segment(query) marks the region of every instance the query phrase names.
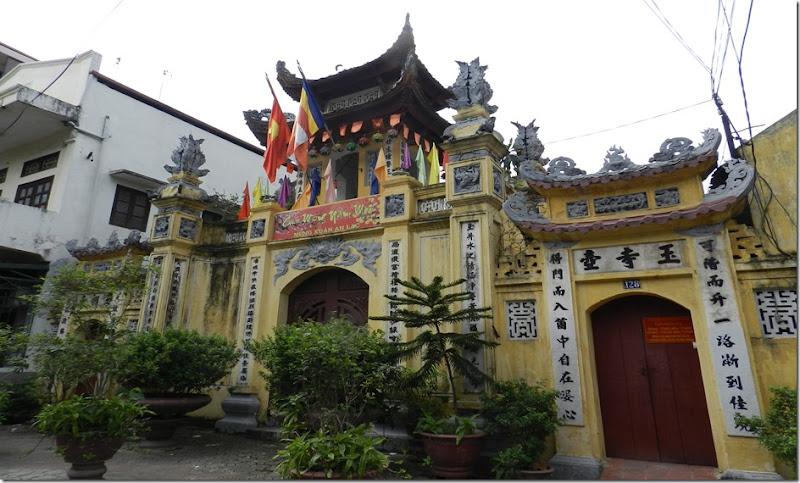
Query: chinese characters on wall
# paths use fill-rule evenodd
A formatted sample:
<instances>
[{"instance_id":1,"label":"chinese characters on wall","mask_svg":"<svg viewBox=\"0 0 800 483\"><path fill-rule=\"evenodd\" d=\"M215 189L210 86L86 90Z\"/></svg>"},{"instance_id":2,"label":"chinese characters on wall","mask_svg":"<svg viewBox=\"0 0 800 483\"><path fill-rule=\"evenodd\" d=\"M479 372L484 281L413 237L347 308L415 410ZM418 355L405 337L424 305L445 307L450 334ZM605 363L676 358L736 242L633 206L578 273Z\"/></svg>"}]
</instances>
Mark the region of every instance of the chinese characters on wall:
<instances>
[{"instance_id":1,"label":"chinese characters on wall","mask_svg":"<svg viewBox=\"0 0 800 483\"><path fill-rule=\"evenodd\" d=\"M246 300L244 314L244 324L242 336L243 345L247 341L252 339L254 331L255 309L257 297L257 282L259 277L260 267L260 257L252 257L251 262L250 269L246 276L247 286ZM243 385L249 383L249 370L251 363L251 355L247 350L243 350L237 369L236 384Z\"/></svg>"},{"instance_id":2,"label":"chinese characters on wall","mask_svg":"<svg viewBox=\"0 0 800 483\"><path fill-rule=\"evenodd\" d=\"M747 416L760 416L760 412L747 348L743 329L739 319L738 305L735 296L733 284L725 258L723 241L718 232L716 235L698 236L694 241L701 295L708 328L708 340L711 347L711 355L717 382L718 391L728 434L742 436L754 436L736 425L733 418L737 412Z\"/></svg>"},{"instance_id":3,"label":"chinese characters on wall","mask_svg":"<svg viewBox=\"0 0 800 483\"><path fill-rule=\"evenodd\" d=\"M546 271L543 273L546 304L545 310L548 315L548 327L554 376L554 387L560 393L556 401L559 416L563 417L565 425L583 425L582 401L580 379L580 372L578 364L578 347L576 335L570 266L567 249L562 249L545 250Z\"/></svg>"},{"instance_id":4,"label":"chinese characters on wall","mask_svg":"<svg viewBox=\"0 0 800 483\"><path fill-rule=\"evenodd\" d=\"M461 270L462 276L465 280L463 290L472 294L471 300L463 302L463 308L478 308L483 306L483 300L481 286L480 262L481 258L480 249L480 234L479 221L460 222L461 240L462 266ZM474 351L465 351L464 356L480 370L484 372L483 349ZM484 324L482 319L466 320L462 329L462 333L484 332ZM475 392L483 389L475 386L465 379L464 384L465 392Z\"/></svg>"},{"instance_id":5,"label":"chinese characters on wall","mask_svg":"<svg viewBox=\"0 0 800 483\"><path fill-rule=\"evenodd\" d=\"M161 271L160 269L163 263L164 257L159 256L152 259L152 264L155 269L151 273L151 278L149 288L147 294L146 293L147 300L142 323L142 330L146 331L150 330L154 318L161 277Z\"/></svg>"},{"instance_id":6,"label":"chinese characters on wall","mask_svg":"<svg viewBox=\"0 0 800 483\"><path fill-rule=\"evenodd\" d=\"M684 254L684 241L679 240L661 243L637 244L579 250L573 251L573 263L575 274L580 275L597 273L620 272L639 270L649 270L669 268L681 268L687 266Z\"/></svg>"},{"instance_id":7,"label":"chinese characters on wall","mask_svg":"<svg viewBox=\"0 0 800 483\"><path fill-rule=\"evenodd\" d=\"M404 265L401 261L401 254L405 251L401 249L401 240L393 240L388 242L389 264L388 293L393 296L401 296L402 292L403 286L398 283L398 279L404 279L404 274L400 273ZM392 342L401 342L400 323L395 321L387 321L386 334L387 341ZM388 306L388 312L390 316L394 316L397 311L397 307L389 301Z\"/></svg>"},{"instance_id":8,"label":"chinese characters on wall","mask_svg":"<svg viewBox=\"0 0 800 483\"><path fill-rule=\"evenodd\" d=\"M525 300L521 301L506 301L507 331L507 336L509 340L533 340L538 338L538 329L536 317L536 310L535 301L531 300Z\"/></svg>"},{"instance_id":9,"label":"chinese characters on wall","mask_svg":"<svg viewBox=\"0 0 800 483\"><path fill-rule=\"evenodd\" d=\"M786 338L797 337L797 290L766 289L764 290L756 290L754 294L756 303L756 308L763 335L767 338Z\"/></svg>"}]
</instances>

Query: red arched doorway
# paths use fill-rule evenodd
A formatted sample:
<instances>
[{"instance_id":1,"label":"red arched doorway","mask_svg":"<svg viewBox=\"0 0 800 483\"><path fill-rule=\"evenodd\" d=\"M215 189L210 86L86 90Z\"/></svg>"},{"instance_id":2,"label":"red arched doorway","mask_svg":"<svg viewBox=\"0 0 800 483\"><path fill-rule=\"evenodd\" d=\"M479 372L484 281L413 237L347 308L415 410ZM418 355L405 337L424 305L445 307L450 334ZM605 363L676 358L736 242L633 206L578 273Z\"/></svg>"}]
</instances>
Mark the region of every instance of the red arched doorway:
<instances>
[{"instance_id":1,"label":"red arched doorway","mask_svg":"<svg viewBox=\"0 0 800 483\"><path fill-rule=\"evenodd\" d=\"M334 316L345 317L358 326L366 324L368 316L368 307L369 285L356 275L344 269L334 268L317 273L300 284L289 296L288 323L293 323L299 319L325 322Z\"/></svg>"},{"instance_id":2,"label":"red arched doorway","mask_svg":"<svg viewBox=\"0 0 800 483\"><path fill-rule=\"evenodd\" d=\"M674 303L654 296L633 296L614 300L595 310L591 315L600 401L607 457L713 466L717 464L698 356L692 342L694 338L689 311Z\"/></svg>"}]
</instances>

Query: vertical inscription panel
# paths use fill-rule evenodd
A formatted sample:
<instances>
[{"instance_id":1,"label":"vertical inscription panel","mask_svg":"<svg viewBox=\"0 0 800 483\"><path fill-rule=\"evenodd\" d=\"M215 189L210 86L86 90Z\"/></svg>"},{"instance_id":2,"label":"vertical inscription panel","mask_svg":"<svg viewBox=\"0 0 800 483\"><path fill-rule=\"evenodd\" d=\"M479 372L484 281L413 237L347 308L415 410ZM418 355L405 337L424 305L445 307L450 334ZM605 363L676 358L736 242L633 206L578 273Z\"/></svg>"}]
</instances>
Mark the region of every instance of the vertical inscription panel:
<instances>
[{"instance_id":1,"label":"vertical inscription panel","mask_svg":"<svg viewBox=\"0 0 800 483\"><path fill-rule=\"evenodd\" d=\"M583 425L582 398L578 360L578 346L576 336L571 276L568 249L547 249L545 253L547 271L543 274L546 281L544 289L547 305L545 309L548 316L548 328L554 377L554 388L560 392L556 402L559 415L564 418L564 425Z\"/></svg>"}]
</instances>

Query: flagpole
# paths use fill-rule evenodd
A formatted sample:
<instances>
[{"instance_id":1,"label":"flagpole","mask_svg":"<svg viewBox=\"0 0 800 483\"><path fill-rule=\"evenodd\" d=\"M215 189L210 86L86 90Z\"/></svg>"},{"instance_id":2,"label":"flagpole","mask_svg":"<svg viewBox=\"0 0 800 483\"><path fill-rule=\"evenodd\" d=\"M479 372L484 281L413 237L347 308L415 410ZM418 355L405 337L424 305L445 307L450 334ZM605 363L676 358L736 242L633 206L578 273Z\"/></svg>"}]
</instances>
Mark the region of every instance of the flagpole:
<instances>
[{"instance_id":1,"label":"flagpole","mask_svg":"<svg viewBox=\"0 0 800 483\"><path fill-rule=\"evenodd\" d=\"M332 144L334 144L334 140L332 132L328 126L326 121L325 121L323 117L325 131L328 134ZM308 85L309 90L311 89L307 82L307 80L300 65L299 60L296 60L298 69L304 82Z\"/></svg>"}]
</instances>

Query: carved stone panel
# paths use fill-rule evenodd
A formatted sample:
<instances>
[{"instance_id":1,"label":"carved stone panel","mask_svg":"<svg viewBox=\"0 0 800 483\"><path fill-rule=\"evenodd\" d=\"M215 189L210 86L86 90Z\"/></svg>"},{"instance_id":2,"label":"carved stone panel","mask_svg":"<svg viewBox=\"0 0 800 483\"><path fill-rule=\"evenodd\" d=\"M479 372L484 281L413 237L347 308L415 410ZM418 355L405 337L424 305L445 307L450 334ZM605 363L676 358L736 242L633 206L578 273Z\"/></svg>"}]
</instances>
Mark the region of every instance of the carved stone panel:
<instances>
[{"instance_id":1,"label":"carved stone panel","mask_svg":"<svg viewBox=\"0 0 800 483\"><path fill-rule=\"evenodd\" d=\"M797 316L798 310L796 289L763 289L754 291L758 318L765 338L797 338Z\"/></svg>"},{"instance_id":2,"label":"carved stone panel","mask_svg":"<svg viewBox=\"0 0 800 483\"><path fill-rule=\"evenodd\" d=\"M393 217L402 216L405 214L404 209L404 194L393 194L385 197L385 218L389 218Z\"/></svg>"},{"instance_id":3,"label":"carved stone panel","mask_svg":"<svg viewBox=\"0 0 800 483\"><path fill-rule=\"evenodd\" d=\"M420 200L417 201L417 213L420 215L428 214L442 211L446 211L453 208L447 202L445 197L439 197L441 198L436 198Z\"/></svg>"},{"instance_id":4,"label":"carved stone panel","mask_svg":"<svg viewBox=\"0 0 800 483\"><path fill-rule=\"evenodd\" d=\"M595 212L598 215L618 213L628 211L648 209L648 201L645 192L632 194L597 198L593 199Z\"/></svg>"},{"instance_id":5,"label":"carved stone panel","mask_svg":"<svg viewBox=\"0 0 800 483\"><path fill-rule=\"evenodd\" d=\"M680 204L680 196L678 188L667 188L654 191L655 202L657 207L663 207L674 206Z\"/></svg>"},{"instance_id":6,"label":"carved stone panel","mask_svg":"<svg viewBox=\"0 0 800 483\"><path fill-rule=\"evenodd\" d=\"M503 176L501 171L497 169L493 168L492 175L493 173L493 193L498 196L502 198L503 194Z\"/></svg>"},{"instance_id":7,"label":"carved stone panel","mask_svg":"<svg viewBox=\"0 0 800 483\"><path fill-rule=\"evenodd\" d=\"M182 238L191 240L195 240L196 236L197 228L197 222L198 221L184 218L181 218L180 220L178 236Z\"/></svg>"},{"instance_id":8,"label":"carved stone panel","mask_svg":"<svg viewBox=\"0 0 800 483\"><path fill-rule=\"evenodd\" d=\"M251 225L250 238L259 238L264 236L265 232L265 219L257 219L252 222Z\"/></svg>"},{"instance_id":9,"label":"carved stone panel","mask_svg":"<svg viewBox=\"0 0 800 483\"><path fill-rule=\"evenodd\" d=\"M162 216L156 218L154 222L153 237L155 239L162 238L166 238L169 233L169 216Z\"/></svg>"},{"instance_id":10,"label":"carved stone panel","mask_svg":"<svg viewBox=\"0 0 800 483\"><path fill-rule=\"evenodd\" d=\"M480 164L475 163L464 166L455 167L453 171L454 181L454 194L460 194L478 191L481 189L480 180Z\"/></svg>"},{"instance_id":11,"label":"carved stone panel","mask_svg":"<svg viewBox=\"0 0 800 483\"><path fill-rule=\"evenodd\" d=\"M509 340L533 340L538 338L538 332L535 301L531 300L523 300L521 301L506 301L507 335Z\"/></svg>"},{"instance_id":12,"label":"carved stone panel","mask_svg":"<svg viewBox=\"0 0 800 483\"><path fill-rule=\"evenodd\" d=\"M584 217L588 216L588 205L587 201L583 200L571 202L566 203L567 217L572 218Z\"/></svg>"}]
</instances>

